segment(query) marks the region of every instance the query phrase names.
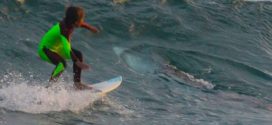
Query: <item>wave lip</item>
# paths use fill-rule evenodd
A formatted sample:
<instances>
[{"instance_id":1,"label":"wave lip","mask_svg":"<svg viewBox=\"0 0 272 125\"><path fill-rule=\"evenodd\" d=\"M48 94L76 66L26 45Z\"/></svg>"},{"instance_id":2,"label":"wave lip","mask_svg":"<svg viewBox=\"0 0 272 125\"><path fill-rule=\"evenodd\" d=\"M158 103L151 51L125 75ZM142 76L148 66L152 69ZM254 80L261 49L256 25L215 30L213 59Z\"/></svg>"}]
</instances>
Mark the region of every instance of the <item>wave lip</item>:
<instances>
[{"instance_id":1,"label":"wave lip","mask_svg":"<svg viewBox=\"0 0 272 125\"><path fill-rule=\"evenodd\" d=\"M214 85L213 84L209 82L204 80L205 79L200 79L196 78L192 75L183 71L179 70L174 66L170 65L165 65L164 68L165 73L166 73L179 81L181 81L181 82L194 87L199 88L212 89L216 86Z\"/></svg>"},{"instance_id":2,"label":"wave lip","mask_svg":"<svg viewBox=\"0 0 272 125\"><path fill-rule=\"evenodd\" d=\"M246 0L244 1L253 2L272 2L272 0Z\"/></svg>"}]
</instances>

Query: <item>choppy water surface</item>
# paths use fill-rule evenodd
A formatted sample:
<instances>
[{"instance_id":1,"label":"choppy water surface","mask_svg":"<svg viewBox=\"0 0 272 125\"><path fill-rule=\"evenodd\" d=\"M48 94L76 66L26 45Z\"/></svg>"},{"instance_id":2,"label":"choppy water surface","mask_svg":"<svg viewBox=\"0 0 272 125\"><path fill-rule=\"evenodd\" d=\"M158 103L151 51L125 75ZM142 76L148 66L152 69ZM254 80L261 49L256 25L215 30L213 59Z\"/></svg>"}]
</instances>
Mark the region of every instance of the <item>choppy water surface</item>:
<instances>
[{"instance_id":1,"label":"choppy water surface","mask_svg":"<svg viewBox=\"0 0 272 125\"><path fill-rule=\"evenodd\" d=\"M272 33L272 5L271 1L259 0L139 0L135 1L131 0L61 0L57 1L45 0L1 0L0 5L0 61L0 125L87 125L91 124L132 125L144 124L149 125L209 124L232 125L254 125L258 124L270 125L272 121L272 100L271 96L272 84ZM54 66L40 60L36 52L39 41L45 32L53 25L63 17L65 8L70 5L80 5L86 10L86 21L102 30L99 34L93 34L83 29L76 29L73 35L72 46L82 51L86 62L91 65L91 70L83 72L83 80L87 83L93 83L109 79L122 74L124 80L120 88L103 97L88 91L77 91L72 88L72 62L68 60L68 67L59 82L51 88L44 88L47 84L48 79Z\"/></svg>"}]
</instances>

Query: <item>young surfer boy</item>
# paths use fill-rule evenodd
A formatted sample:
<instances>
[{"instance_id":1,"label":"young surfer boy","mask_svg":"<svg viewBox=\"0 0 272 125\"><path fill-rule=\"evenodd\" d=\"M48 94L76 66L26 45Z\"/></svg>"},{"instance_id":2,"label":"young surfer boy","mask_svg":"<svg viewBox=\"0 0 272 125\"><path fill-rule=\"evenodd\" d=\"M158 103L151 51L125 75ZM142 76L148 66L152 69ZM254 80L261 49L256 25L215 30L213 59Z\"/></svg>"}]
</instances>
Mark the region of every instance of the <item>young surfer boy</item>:
<instances>
[{"instance_id":1,"label":"young surfer boy","mask_svg":"<svg viewBox=\"0 0 272 125\"><path fill-rule=\"evenodd\" d=\"M89 87L81 82L81 70L84 70L89 69L89 65L85 64L83 61L83 57L81 52L71 47L71 36L74 29L80 27L86 28L92 32L97 33L98 29L84 22L84 20L85 14L83 9L79 7L71 6L67 8L65 16L62 21L59 22L52 27L51 28L43 37L39 45L38 50L39 55L42 60L46 61L55 65L56 66L52 73L49 81L52 82L56 82L64 70L66 66L66 61L64 60L71 59L72 59L73 63L74 82L74 86L79 89L91 89L93 88Z\"/></svg>"}]
</instances>

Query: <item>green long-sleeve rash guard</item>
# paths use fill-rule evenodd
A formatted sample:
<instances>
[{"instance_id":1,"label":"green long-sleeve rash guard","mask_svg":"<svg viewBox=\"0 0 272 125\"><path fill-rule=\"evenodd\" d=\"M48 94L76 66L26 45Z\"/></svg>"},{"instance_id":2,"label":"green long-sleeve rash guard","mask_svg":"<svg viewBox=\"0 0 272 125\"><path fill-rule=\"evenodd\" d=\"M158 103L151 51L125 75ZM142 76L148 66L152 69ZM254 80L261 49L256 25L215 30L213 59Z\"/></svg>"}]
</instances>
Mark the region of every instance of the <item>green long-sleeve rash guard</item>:
<instances>
[{"instance_id":1,"label":"green long-sleeve rash guard","mask_svg":"<svg viewBox=\"0 0 272 125\"><path fill-rule=\"evenodd\" d=\"M38 49L38 53L41 59L45 60L50 62L49 58L46 55L43 50L44 46L45 47L50 50L60 55L62 58L67 59L71 59L71 53L70 55L71 50L71 46L69 41L68 41L66 37L61 34L60 26L59 22L58 24L54 25L43 37L39 45Z\"/></svg>"}]
</instances>

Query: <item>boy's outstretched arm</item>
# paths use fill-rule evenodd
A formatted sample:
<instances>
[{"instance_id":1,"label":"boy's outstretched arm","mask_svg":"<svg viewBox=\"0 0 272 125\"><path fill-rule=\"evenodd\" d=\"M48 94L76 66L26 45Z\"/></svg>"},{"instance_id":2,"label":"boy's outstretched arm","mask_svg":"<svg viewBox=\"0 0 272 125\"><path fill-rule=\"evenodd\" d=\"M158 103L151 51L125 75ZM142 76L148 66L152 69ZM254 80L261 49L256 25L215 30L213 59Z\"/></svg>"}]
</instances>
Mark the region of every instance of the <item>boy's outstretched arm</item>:
<instances>
[{"instance_id":1,"label":"boy's outstretched arm","mask_svg":"<svg viewBox=\"0 0 272 125\"><path fill-rule=\"evenodd\" d=\"M95 33L99 32L99 31L96 27L92 26L87 23L83 22L81 25L81 27L85 28Z\"/></svg>"}]
</instances>

